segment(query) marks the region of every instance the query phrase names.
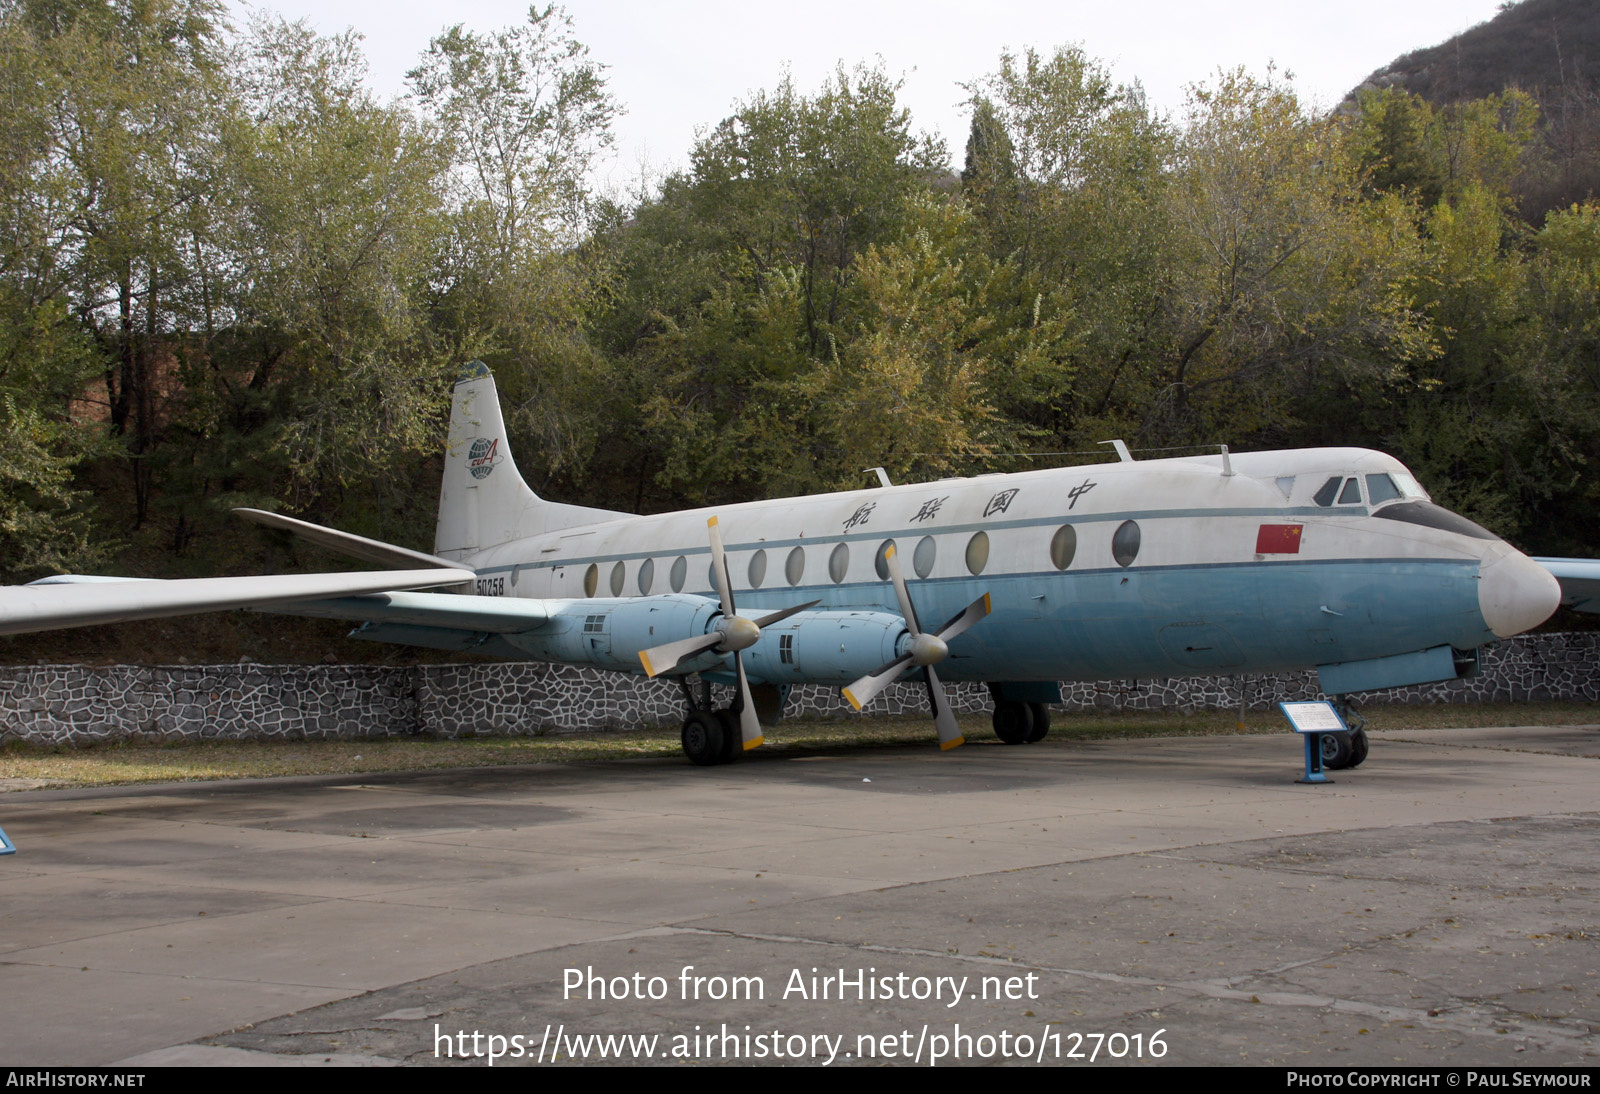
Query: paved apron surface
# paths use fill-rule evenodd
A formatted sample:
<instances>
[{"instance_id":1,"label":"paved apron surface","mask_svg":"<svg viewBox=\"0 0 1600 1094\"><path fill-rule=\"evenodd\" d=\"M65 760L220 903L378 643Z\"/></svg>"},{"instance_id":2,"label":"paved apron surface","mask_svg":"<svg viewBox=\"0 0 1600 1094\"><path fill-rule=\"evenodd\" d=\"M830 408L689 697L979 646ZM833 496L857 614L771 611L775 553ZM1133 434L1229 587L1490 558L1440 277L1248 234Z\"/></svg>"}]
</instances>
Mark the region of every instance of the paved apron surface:
<instances>
[{"instance_id":1,"label":"paved apron surface","mask_svg":"<svg viewBox=\"0 0 1600 1094\"><path fill-rule=\"evenodd\" d=\"M0 795L0 822L22 850L0 862L0 1064L217 1063L457 1063L462 1052L584 1055L669 1065L684 1056L846 1064L960 1051L964 1057L1150 1062L1154 1035L1167 1063L1592 1065L1600 1055L1600 888L1593 867L1600 828L1600 726L1375 733L1371 760L1325 788L1296 785L1301 749L1291 735L1001 747L895 748L836 755L755 754L730 767L694 770L679 760ZM605 1033L656 1040L574 1042Z\"/></svg>"}]
</instances>

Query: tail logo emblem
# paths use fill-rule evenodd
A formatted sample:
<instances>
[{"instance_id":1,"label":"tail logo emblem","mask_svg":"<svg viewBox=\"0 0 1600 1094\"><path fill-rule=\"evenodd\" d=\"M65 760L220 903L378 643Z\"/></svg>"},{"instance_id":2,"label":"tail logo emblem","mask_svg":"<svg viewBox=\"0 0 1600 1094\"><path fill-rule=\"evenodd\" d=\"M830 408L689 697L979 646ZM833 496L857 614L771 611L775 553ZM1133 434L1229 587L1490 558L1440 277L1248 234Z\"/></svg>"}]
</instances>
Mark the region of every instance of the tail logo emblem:
<instances>
[{"instance_id":1,"label":"tail logo emblem","mask_svg":"<svg viewBox=\"0 0 1600 1094\"><path fill-rule=\"evenodd\" d=\"M486 478L492 471L501 458L498 454L499 439L474 438L468 454L468 470L473 477L480 480Z\"/></svg>"}]
</instances>

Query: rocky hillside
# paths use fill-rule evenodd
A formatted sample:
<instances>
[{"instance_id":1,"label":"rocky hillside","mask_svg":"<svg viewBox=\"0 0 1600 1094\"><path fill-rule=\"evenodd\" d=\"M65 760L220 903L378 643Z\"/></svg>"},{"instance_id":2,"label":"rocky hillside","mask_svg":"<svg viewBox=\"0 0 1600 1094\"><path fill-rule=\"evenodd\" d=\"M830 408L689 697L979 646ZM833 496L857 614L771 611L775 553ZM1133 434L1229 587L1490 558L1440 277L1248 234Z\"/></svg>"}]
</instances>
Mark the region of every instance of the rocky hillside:
<instances>
[{"instance_id":1,"label":"rocky hillside","mask_svg":"<svg viewBox=\"0 0 1600 1094\"><path fill-rule=\"evenodd\" d=\"M1531 93L1546 103L1565 92L1585 91L1592 95L1600 84L1600 4L1592 0L1526 0L1505 6L1497 16L1438 45L1405 54L1372 75L1357 89L1400 87L1439 105L1491 95L1510 87Z\"/></svg>"}]
</instances>

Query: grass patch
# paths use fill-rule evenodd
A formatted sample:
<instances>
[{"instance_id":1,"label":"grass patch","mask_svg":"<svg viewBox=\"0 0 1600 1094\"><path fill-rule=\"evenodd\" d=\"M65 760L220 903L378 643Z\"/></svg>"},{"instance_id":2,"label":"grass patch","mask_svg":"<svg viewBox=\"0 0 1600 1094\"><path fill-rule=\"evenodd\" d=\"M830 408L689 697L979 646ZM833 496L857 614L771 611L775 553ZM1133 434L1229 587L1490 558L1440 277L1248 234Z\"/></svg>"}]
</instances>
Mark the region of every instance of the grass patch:
<instances>
[{"instance_id":1,"label":"grass patch","mask_svg":"<svg viewBox=\"0 0 1600 1094\"><path fill-rule=\"evenodd\" d=\"M155 743L124 742L79 748L43 747L11 742L0 748L0 780L22 780L11 786L61 788L218 779L395 772L446 768L680 757L678 730L674 727L552 736L442 740L415 738L306 741L226 741ZM1160 737L1288 733L1286 721L1275 711L1247 713L1242 731L1234 711L1080 713L1054 716L1050 737L1037 748L1082 741ZM1590 724L1600 721L1600 705L1578 703L1507 704L1369 707L1364 712L1374 730L1419 730L1457 727ZM922 716L852 717L787 721L771 732L766 748L781 752L806 753L933 743L931 720ZM994 742L987 714L961 716L960 725L971 742Z\"/></svg>"}]
</instances>

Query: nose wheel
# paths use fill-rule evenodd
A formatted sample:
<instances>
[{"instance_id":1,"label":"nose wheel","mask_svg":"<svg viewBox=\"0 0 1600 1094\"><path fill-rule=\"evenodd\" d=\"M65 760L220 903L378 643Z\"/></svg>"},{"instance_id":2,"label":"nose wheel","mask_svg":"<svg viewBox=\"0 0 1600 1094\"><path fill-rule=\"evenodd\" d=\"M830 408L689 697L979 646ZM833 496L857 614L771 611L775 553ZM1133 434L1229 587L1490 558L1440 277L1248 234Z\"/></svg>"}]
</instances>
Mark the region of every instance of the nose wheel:
<instances>
[{"instance_id":1,"label":"nose wheel","mask_svg":"<svg viewBox=\"0 0 1600 1094\"><path fill-rule=\"evenodd\" d=\"M1359 767L1368 756L1370 743L1364 728L1366 721L1347 701L1341 699L1336 702L1336 709L1341 719L1351 729L1346 733L1331 733L1322 735L1322 763L1325 770L1338 770Z\"/></svg>"}]
</instances>

